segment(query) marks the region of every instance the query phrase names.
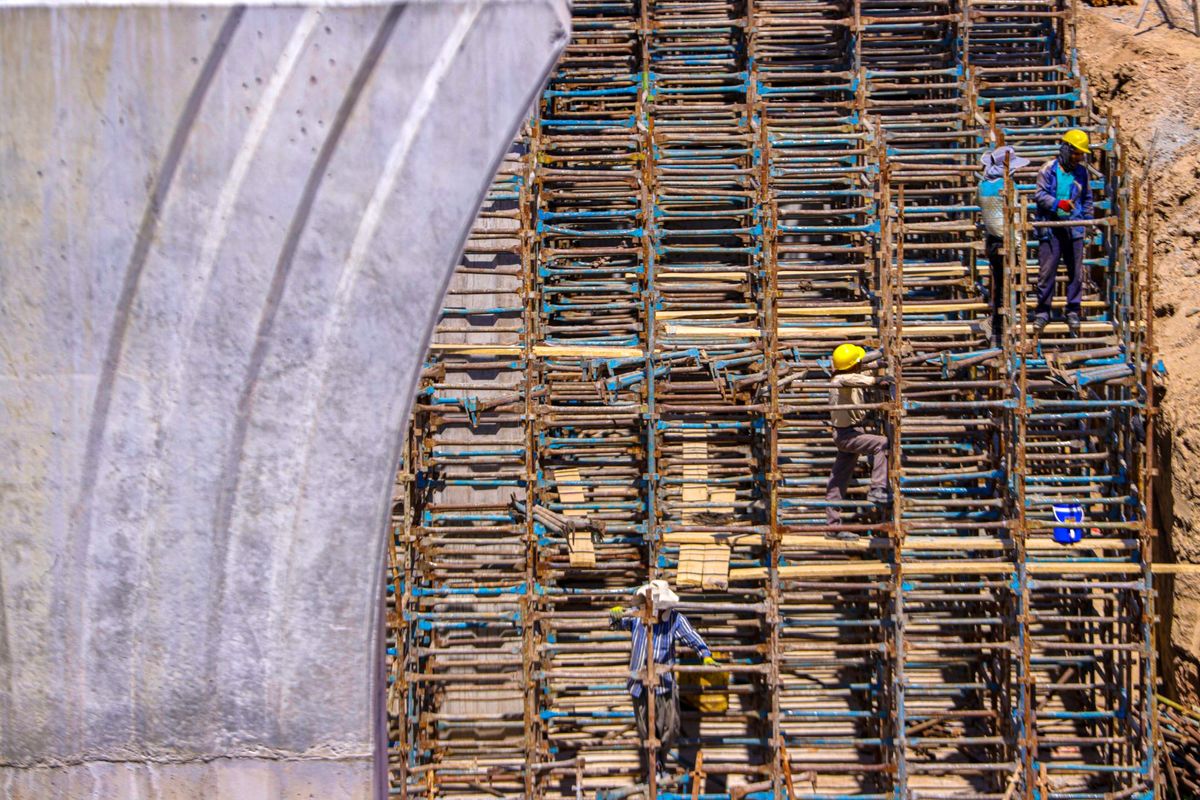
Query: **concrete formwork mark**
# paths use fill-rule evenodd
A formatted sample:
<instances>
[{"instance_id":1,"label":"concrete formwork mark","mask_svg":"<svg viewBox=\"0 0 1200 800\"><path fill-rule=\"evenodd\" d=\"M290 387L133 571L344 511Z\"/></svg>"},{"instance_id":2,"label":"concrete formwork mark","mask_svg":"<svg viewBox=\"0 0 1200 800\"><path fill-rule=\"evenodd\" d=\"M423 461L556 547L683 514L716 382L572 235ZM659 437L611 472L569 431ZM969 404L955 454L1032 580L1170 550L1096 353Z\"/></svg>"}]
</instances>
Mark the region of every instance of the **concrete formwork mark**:
<instances>
[{"instance_id":1,"label":"concrete formwork mark","mask_svg":"<svg viewBox=\"0 0 1200 800\"><path fill-rule=\"evenodd\" d=\"M565 40L564 10L549 1L331 8L5 10L0 52L9 79L0 78L7 186L0 194L9 264L0 296L5 360L0 409L12 455L5 468L5 553L0 559L5 619L3 782L8 796L75 796L94 767L107 776L87 794L171 796L166 784L192 787L175 796L244 796L189 765L223 759L222 775L266 769L283 787L297 760L325 763L356 786L335 796L365 796L370 792L381 533L400 434L431 319L491 172ZM355 85L353 66L373 35L390 23L395 35L378 37L377 68L335 132L335 104ZM273 292L268 265L290 253L293 268ZM55 53L80 66L103 51L86 79L54 63ZM296 220L305 176L310 176L309 211ZM112 776L136 772L136 791Z\"/></svg>"}]
</instances>

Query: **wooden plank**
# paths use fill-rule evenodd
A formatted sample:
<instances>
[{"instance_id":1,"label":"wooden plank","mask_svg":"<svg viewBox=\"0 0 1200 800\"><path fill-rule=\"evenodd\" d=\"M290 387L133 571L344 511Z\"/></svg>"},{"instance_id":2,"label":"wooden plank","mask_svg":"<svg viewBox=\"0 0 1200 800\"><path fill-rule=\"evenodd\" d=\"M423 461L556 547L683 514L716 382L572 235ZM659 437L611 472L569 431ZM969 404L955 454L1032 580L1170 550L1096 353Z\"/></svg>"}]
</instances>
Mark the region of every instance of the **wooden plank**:
<instances>
[{"instance_id":1,"label":"wooden plank","mask_svg":"<svg viewBox=\"0 0 1200 800\"><path fill-rule=\"evenodd\" d=\"M967 551L1002 551L1012 547L1012 543L997 539L978 537L922 537L909 535L904 541L904 550ZM1090 549L1124 549L1129 548L1122 539L1111 537L1088 537L1075 546ZM1027 548L1033 548L1061 552L1065 546L1048 537L1034 538L1030 536L1027 540Z\"/></svg>"},{"instance_id":2,"label":"wooden plank","mask_svg":"<svg viewBox=\"0 0 1200 800\"><path fill-rule=\"evenodd\" d=\"M1200 564L1190 563L1156 563L1151 565L1151 569L1154 574L1167 574L1200 575Z\"/></svg>"},{"instance_id":3,"label":"wooden plank","mask_svg":"<svg viewBox=\"0 0 1200 800\"><path fill-rule=\"evenodd\" d=\"M757 309L753 308L731 309L724 309L714 308L711 309L673 310L667 311L660 311L655 314L657 319L681 319L698 318L703 319L725 317L743 317L752 318L757 317Z\"/></svg>"},{"instance_id":4,"label":"wooden plank","mask_svg":"<svg viewBox=\"0 0 1200 800\"><path fill-rule=\"evenodd\" d=\"M922 562L917 561L911 561L902 565L902 575L928 575L939 576L956 575L1001 575L1014 572L1016 568L1014 563L992 562L948 561Z\"/></svg>"},{"instance_id":5,"label":"wooden plank","mask_svg":"<svg viewBox=\"0 0 1200 800\"><path fill-rule=\"evenodd\" d=\"M568 482L579 483L582 479L579 468L559 468L552 471L560 501L565 505L561 513L565 516L577 517L586 515L586 510L578 507L587 502L587 497L585 487L576 485L564 485Z\"/></svg>"},{"instance_id":6,"label":"wooden plank","mask_svg":"<svg viewBox=\"0 0 1200 800\"><path fill-rule=\"evenodd\" d=\"M878 337L878 330L873 326L831 326L827 327L780 327L779 332L780 338L811 338L844 339L859 337ZM933 335L965 335L972 332L972 326L968 324L923 324L918 326L922 333ZM915 326L911 323L906 323L906 328Z\"/></svg>"},{"instance_id":7,"label":"wooden plank","mask_svg":"<svg viewBox=\"0 0 1200 800\"><path fill-rule=\"evenodd\" d=\"M596 567L596 555L594 545L591 536L591 531L575 529L569 532L568 539L569 565L574 568L588 569Z\"/></svg>"},{"instance_id":8,"label":"wooden plank","mask_svg":"<svg viewBox=\"0 0 1200 800\"><path fill-rule=\"evenodd\" d=\"M781 317L808 316L857 315L867 315L872 314L873 310L869 304L864 303L860 304L828 305L818 305L803 307L782 307L777 310L777 315Z\"/></svg>"},{"instance_id":9,"label":"wooden plank","mask_svg":"<svg viewBox=\"0 0 1200 800\"><path fill-rule=\"evenodd\" d=\"M532 350L534 355L546 357L583 357L606 358L621 358L644 357L645 351L640 348L624 347L553 345L535 345Z\"/></svg>"},{"instance_id":10,"label":"wooden plank","mask_svg":"<svg viewBox=\"0 0 1200 800\"><path fill-rule=\"evenodd\" d=\"M1027 562L1026 569L1031 574L1072 574L1095 575L1120 574L1139 574L1142 570L1141 565L1130 563L1106 562L1062 561L1044 561L1042 562Z\"/></svg>"},{"instance_id":11,"label":"wooden plank","mask_svg":"<svg viewBox=\"0 0 1200 800\"><path fill-rule=\"evenodd\" d=\"M736 498L736 491L733 487L727 486L714 486L709 489L709 501L712 506L709 510L715 513L721 513L730 514L734 512L734 508L733 504Z\"/></svg>"},{"instance_id":12,"label":"wooden plank","mask_svg":"<svg viewBox=\"0 0 1200 800\"><path fill-rule=\"evenodd\" d=\"M778 310L777 315L781 317L818 316L861 314L872 314L872 308L866 304L860 305L826 306L798 307L785 307ZM985 310L991 307L987 303L979 302L965 301L954 303L905 303L904 310L905 314L936 313Z\"/></svg>"},{"instance_id":13,"label":"wooden plank","mask_svg":"<svg viewBox=\"0 0 1200 800\"><path fill-rule=\"evenodd\" d=\"M779 577L789 578L889 575L892 568L884 562L855 561L835 563L829 562L779 567ZM1030 574L1128 575L1141 573L1143 566L1133 563L1115 562L1059 561L1028 561L1025 566ZM901 567L902 575L1002 575L1015 571L1016 567L1014 563L994 562L975 563L960 561L908 562ZM1150 570L1156 574L1200 574L1200 564L1152 564ZM766 579L767 575L766 567L732 568L729 575L732 580Z\"/></svg>"},{"instance_id":14,"label":"wooden plank","mask_svg":"<svg viewBox=\"0 0 1200 800\"><path fill-rule=\"evenodd\" d=\"M729 574L730 547L719 544L702 546L703 554L703 575L702 588L709 590L722 590L728 588Z\"/></svg>"},{"instance_id":15,"label":"wooden plank","mask_svg":"<svg viewBox=\"0 0 1200 800\"><path fill-rule=\"evenodd\" d=\"M982 551L987 550L1001 551L1013 545L998 539L967 537L924 537L908 535L904 540L904 549L954 551L978 550Z\"/></svg>"},{"instance_id":16,"label":"wooden plank","mask_svg":"<svg viewBox=\"0 0 1200 800\"><path fill-rule=\"evenodd\" d=\"M534 355L546 357L562 357L621 358L642 357L646 354L642 348L593 346L548 345L534 345L533 350ZM451 354L488 355L521 355L524 349L520 346L505 346L477 344L449 343L431 343L430 351Z\"/></svg>"},{"instance_id":17,"label":"wooden plank","mask_svg":"<svg viewBox=\"0 0 1200 800\"><path fill-rule=\"evenodd\" d=\"M754 327L723 327L692 325L686 325L675 323L668 323L665 327L667 335L689 335L736 338L747 337L758 337L762 335L761 329Z\"/></svg>"},{"instance_id":18,"label":"wooden plank","mask_svg":"<svg viewBox=\"0 0 1200 800\"><path fill-rule=\"evenodd\" d=\"M704 564L704 544L685 544L680 547L676 583L677 587L692 588L698 588L703 586Z\"/></svg>"},{"instance_id":19,"label":"wooden plank","mask_svg":"<svg viewBox=\"0 0 1200 800\"><path fill-rule=\"evenodd\" d=\"M688 432L682 442L682 451L683 461L682 476L685 481L682 486L682 500L686 503L707 503L710 497L707 484L708 472L706 461L708 457L707 443L702 432ZM694 516L694 512L685 512L685 518Z\"/></svg>"},{"instance_id":20,"label":"wooden plank","mask_svg":"<svg viewBox=\"0 0 1200 800\"><path fill-rule=\"evenodd\" d=\"M781 578L806 578L878 576L886 576L891 574L891 566L882 562L855 561L857 562L817 563L779 567L778 573ZM730 568L729 575L731 580L742 580L765 579L768 572L766 567Z\"/></svg>"},{"instance_id":21,"label":"wooden plank","mask_svg":"<svg viewBox=\"0 0 1200 800\"><path fill-rule=\"evenodd\" d=\"M480 345L456 343L433 343L429 346L431 351L436 352L454 354L483 355L521 355L523 347L519 346Z\"/></svg>"},{"instance_id":22,"label":"wooden plank","mask_svg":"<svg viewBox=\"0 0 1200 800\"><path fill-rule=\"evenodd\" d=\"M862 325L840 326L824 327L780 327L778 335L781 339L794 338L810 338L836 340L848 339L867 339L872 342L877 341L879 333L875 326Z\"/></svg>"},{"instance_id":23,"label":"wooden plank","mask_svg":"<svg viewBox=\"0 0 1200 800\"><path fill-rule=\"evenodd\" d=\"M1099 321L1083 321L1081 324L1081 331L1087 333L1113 333L1113 327L1111 323ZM1067 333L1068 329L1065 322L1051 322L1046 326L1045 333L1052 334L1060 334ZM1026 323L1024 326L1028 336L1032 336L1032 323Z\"/></svg>"}]
</instances>

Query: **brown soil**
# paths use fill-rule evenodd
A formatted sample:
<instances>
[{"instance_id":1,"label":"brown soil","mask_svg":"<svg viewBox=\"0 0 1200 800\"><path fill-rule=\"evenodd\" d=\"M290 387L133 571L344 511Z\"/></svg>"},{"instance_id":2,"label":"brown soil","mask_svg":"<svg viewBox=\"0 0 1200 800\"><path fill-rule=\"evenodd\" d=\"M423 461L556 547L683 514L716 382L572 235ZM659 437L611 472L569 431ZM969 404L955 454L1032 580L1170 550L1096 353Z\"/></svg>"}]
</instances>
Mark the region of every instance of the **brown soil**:
<instances>
[{"instance_id":1,"label":"brown soil","mask_svg":"<svg viewBox=\"0 0 1200 800\"><path fill-rule=\"evenodd\" d=\"M1188 27L1170 29L1152 4L1140 32L1134 29L1140 6L1082 8L1078 31L1080 58L1096 101L1118 118L1124 139L1139 171L1145 170L1154 191L1156 284L1156 344L1170 375L1159 428L1160 464L1156 509L1162 535L1158 560L1200 563L1200 39L1191 33L1191 12L1177 0L1170 7L1174 21ZM1159 596L1164 656L1162 667L1168 693L1193 704L1200 703L1200 576L1163 579Z\"/></svg>"}]
</instances>

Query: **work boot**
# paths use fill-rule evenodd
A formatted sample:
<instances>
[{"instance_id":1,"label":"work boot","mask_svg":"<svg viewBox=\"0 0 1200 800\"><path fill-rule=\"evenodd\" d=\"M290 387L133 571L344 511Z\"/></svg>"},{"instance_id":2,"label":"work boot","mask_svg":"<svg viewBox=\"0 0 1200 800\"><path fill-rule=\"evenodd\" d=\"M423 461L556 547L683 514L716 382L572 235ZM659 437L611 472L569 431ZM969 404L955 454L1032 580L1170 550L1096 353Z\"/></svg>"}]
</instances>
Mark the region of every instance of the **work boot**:
<instances>
[{"instance_id":1,"label":"work boot","mask_svg":"<svg viewBox=\"0 0 1200 800\"><path fill-rule=\"evenodd\" d=\"M1081 332L1081 320L1079 314L1076 312L1068 312L1066 316L1066 322L1069 333L1072 337L1079 337Z\"/></svg>"},{"instance_id":2,"label":"work boot","mask_svg":"<svg viewBox=\"0 0 1200 800\"><path fill-rule=\"evenodd\" d=\"M891 502L891 491L887 488L873 488L869 490L867 497L868 501L875 504L886 505Z\"/></svg>"},{"instance_id":3,"label":"work boot","mask_svg":"<svg viewBox=\"0 0 1200 800\"><path fill-rule=\"evenodd\" d=\"M1049 316L1044 314L1039 314L1035 316L1033 326L1033 332L1035 337L1040 337L1045 329L1049 322Z\"/></svg>"}]
</instances>

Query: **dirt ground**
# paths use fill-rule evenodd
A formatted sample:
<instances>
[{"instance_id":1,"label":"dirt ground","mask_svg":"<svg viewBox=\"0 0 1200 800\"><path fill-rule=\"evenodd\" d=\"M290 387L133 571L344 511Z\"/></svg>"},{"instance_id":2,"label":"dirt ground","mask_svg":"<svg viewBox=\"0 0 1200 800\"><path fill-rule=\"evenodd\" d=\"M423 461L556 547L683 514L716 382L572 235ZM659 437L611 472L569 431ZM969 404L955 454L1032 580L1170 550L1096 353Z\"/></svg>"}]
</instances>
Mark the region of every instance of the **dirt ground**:
<instances>
[{"instance_id":1,"label":"dirt ground","mask_svg":"<svg viewBox=\"0 0 1200 800\"><path fill-rule=\"evenodd\" d=\"M1139 170L1146 170L1155 192L1156 344L1170 375L1159 429L1160 473L1156 506L1164 535L1158 560L1200 562L1200 374L1200 38L1192 34L1191 11L1178 0L1168 7L1178 28L1168 28L1153 0L1140 29L1134 30L1141 5L1082 9L1077 38L1080 58L1096 101L1115 115ZM1161 579L1159 609L1163 617L1163 635L1169 643L1163 665L1167 691L1190 703L1200 703L1200 576Z\"/></svg>"}]
</instances>

